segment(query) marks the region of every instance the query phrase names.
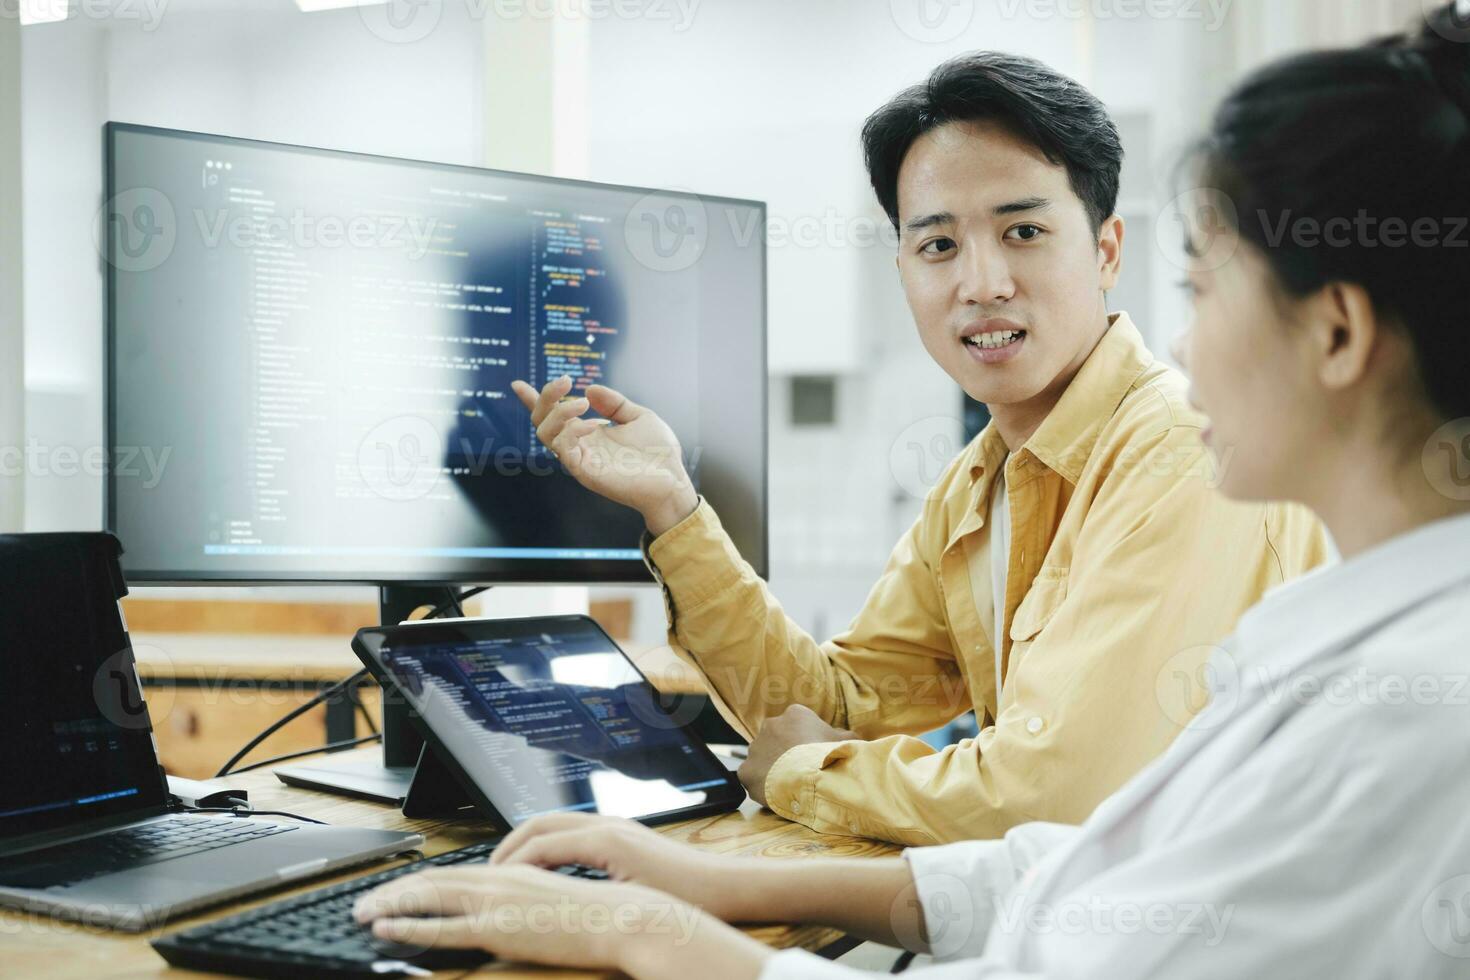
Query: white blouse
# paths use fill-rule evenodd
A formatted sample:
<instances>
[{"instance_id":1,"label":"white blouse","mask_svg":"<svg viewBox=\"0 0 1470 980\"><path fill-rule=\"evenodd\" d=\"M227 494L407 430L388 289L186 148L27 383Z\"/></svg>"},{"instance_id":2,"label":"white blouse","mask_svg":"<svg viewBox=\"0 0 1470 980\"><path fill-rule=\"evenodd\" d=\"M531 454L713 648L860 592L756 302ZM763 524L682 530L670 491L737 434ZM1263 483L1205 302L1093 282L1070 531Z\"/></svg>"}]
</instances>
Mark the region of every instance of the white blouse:
<instances>
[{"instance_id":1,"label":"white blouse","mask_svg":"<svg viewBox=\"0 0 1470 980\"><path fill-rule=\"evenodd\" d=\"M1098 807L1081 827L1034 823L1015 828L1003 839L906 850L938 964L908 973L916 980L1000 978L1307 978L1470 978L1470 515L1435 522L1276 589L1241 619L1236 634L1213 653L1204 678L1212 698L1164 754ZM863 974L794 949L771 957L762 980L794 977L852 979Z\"/></svg>"}]
</instances>

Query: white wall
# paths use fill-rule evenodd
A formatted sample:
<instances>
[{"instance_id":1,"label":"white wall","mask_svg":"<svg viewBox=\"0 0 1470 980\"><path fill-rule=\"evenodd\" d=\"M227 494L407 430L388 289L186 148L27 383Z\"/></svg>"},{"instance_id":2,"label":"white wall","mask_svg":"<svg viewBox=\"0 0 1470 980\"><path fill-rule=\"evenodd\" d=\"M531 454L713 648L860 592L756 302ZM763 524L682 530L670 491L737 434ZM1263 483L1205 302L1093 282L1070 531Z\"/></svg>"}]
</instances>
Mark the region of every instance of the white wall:
<instances>
[{"instance_id":1,"label":"white wall","mask_svg":"<svg viewBox=\"0 0 1470 980\"><path fill-rule=\"evenodd\" d=\"M102 124L112 120L467 164L479 164L482 151L480 108L481 40L465 6L447 3L438 29L419 41L400 44L377 35L356 9L302 15L292 3L240 4L175 0L156 22L122 17L91 19L79 13L65 22L24 27L21 60L24 92L26 381L32 412L28 433L52 451L51 462L33 465L27 480L33 504L26 517L30 530L95 528L101 525L101 476L55 459L54 449L82 454L103 445L103 274L93 237L102 200Z\"/></svg>"},{"instance_id":2,"label":"white wall","mask_svg":"<svg viewBox=\"0 0 1470 980\"><path fill-rule=\"evenodd\" d=\"M0 532L20 530L23 525L24 463L24 339L22 319L21 163L21 115L20 38L18 21L6 15L0 18Z\"/></svg>"}]
</instances>

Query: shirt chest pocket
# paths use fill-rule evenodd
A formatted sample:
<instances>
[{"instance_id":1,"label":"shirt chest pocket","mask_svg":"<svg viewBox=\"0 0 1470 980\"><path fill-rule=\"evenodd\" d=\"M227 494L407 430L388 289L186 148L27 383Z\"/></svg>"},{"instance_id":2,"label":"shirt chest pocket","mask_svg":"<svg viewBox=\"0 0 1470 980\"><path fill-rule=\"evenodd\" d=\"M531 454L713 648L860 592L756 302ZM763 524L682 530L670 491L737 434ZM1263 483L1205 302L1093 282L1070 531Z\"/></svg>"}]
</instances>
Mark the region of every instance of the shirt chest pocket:
<instances>
[{"instance_id":1,"label":"shirt chest pocket","mask_svg":"<svg viewBox=\"0 0 1470 980\"><path fill-rule=\"evenodd\" d=\"M1042 630L1050 623L1066 599L1068 586L1069 568L1045 565L1038 573L1026 595L1018 606L1012 618L1009 635L1012 644L1010 661L1013 666Z\"/></svg>"}]
</instances>

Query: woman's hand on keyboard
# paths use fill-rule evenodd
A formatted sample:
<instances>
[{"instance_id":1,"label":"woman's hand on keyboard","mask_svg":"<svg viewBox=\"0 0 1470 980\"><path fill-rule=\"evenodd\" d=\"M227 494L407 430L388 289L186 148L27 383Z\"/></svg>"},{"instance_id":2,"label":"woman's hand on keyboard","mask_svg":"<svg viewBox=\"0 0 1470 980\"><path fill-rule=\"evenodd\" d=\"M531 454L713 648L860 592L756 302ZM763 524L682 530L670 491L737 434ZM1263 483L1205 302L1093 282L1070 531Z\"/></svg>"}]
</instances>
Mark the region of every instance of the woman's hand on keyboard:
<instances>
[{"instance_id":1,"label":"woman's hand on keyboard","mask_svg":"<svg viewBox=\"0 0 1470 980\"><path fill-rule=\"evenodd\" d=\"M534 818L514 829L490 856L491 865L526 864L553 869L569 865L582 865L607 871L613 880L639 883L663 891L729 922L746 917L735 903L737 891L732 880L750 867L748 862L739 862L727 856L707 853L675 841L639 823L621 818L574 813L557 813Z\"/></svg>"},{"instance_id":2,"label":"woman's hand on keyboard","mask_svg":"<svg viewBox=\"0 0 1470 980\"><path fill-rule=\"evenodd\" d=\"M391 880L358 900L353 913L380 940L417 948L480 948L506 960L600 970L617 969L641 980L682 980L692 975L733 980L756 980L772 950L689 904L649 887L627 881L593 881L518 863L443 867Z\"/></svg>"}]
</instances>

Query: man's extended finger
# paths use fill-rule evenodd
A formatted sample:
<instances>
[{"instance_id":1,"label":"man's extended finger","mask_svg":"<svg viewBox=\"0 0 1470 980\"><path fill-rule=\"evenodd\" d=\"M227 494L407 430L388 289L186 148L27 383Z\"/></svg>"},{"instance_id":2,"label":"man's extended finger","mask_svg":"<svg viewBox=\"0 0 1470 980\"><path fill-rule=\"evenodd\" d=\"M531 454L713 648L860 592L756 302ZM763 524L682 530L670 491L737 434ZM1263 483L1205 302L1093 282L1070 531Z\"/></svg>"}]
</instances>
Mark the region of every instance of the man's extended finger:
<instances>
[{"instance_id":1,"label":"man's extended finger","mask_svg":"<svg viewBox=\"0 0 1470 980\"><path fill-rule=\"evenodd\" d=\"M538 399L537 391L530 385L522 380L514 380L511 385L511 390L528 410L534 412Z\"/></svg>"},{"instance_id":2,"label":"man's extended finger","mask_svg":"<svg viewBox=\"0 0 1470 980\"><path fill-rule=\"evenodd\" d=\"M601 822L601 818L590 814L580 813L553 813L539 816L513 829L495 849L490 856L489 864L502 863L510 858L519 847L535 837L572 828L586 829L588 824Z\"/></svg>"},{"instance_id":3,"label":"man's extended finger","mask_svg":"<svg viewBox=\"0 0 1470 980\"><path fill-rule=\"evenodd\" d=\"M645 409L617 391L604 385L592 385L587 388L586 394L592 406L601 416L619 424L631 422L643 414Z\"/></svg>"},{"instance_id":4,"label":"man's extended finger","mask_svg":"<svg viewBox=\"0 0 1470 980\"><path fill-rule=\"evenodd\" d=\"M532 425L539 426L553 408L572 388L572 379L567 375L563 375L544 386L532 411Z\"/></svg>"},{"instance_id":5,"label":"man's extended finger","mask_svg":"<svg viewBox=\"0 0 1470 980\"><path fill-rule=\"evenodd\" d=\"M536 429L537 438L550 448L567 422L581 415L589 406L586 398L575 398L557 404L538 425Z\"/></svg>"}]
</instances>

